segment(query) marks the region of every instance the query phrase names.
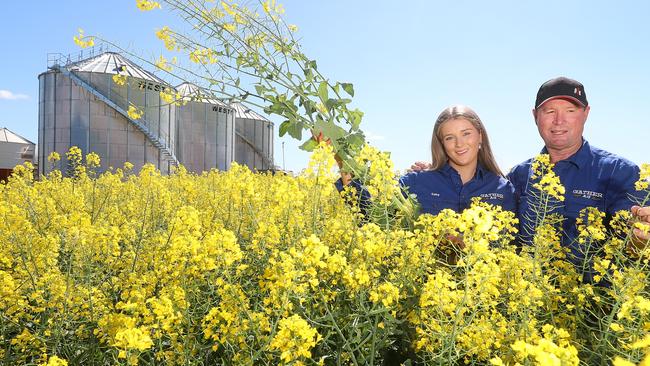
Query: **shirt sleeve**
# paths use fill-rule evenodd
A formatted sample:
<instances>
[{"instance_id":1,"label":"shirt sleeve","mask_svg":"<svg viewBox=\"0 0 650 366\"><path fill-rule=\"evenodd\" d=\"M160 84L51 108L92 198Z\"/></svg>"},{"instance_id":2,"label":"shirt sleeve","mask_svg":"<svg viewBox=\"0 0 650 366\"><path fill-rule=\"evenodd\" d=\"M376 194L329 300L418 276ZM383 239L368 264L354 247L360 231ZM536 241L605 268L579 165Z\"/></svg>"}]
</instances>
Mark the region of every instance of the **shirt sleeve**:
<instances>
[{"instance_id":1,"label":"shirt sleeve","mask_svg":"<svg viewBox=\"0 0 650 366\"><path fill-rule=\"evenodd\" d=\"M504 192L503 209L517 214L518 205L517 204L517 198L515 194L515 188L513 184L508 180L504 188Z\"/></svg>"},{"instance_id":2,"label":"shirt sleeve","mask_svg":"<svg viewBox=\"0 0 650 366\"><path fill-rule=\"evenodd\" d=\"M607 214L614 215L617 211L624 210L629 210L633 205L641 203L643 196L643 192L635 190L635 182L637 182L640 176L640 171L638 166L626 161L619 161L612 173L608 187L609 194L609 198L606 204L606 208Z\"/></svg>"}]
</instances>

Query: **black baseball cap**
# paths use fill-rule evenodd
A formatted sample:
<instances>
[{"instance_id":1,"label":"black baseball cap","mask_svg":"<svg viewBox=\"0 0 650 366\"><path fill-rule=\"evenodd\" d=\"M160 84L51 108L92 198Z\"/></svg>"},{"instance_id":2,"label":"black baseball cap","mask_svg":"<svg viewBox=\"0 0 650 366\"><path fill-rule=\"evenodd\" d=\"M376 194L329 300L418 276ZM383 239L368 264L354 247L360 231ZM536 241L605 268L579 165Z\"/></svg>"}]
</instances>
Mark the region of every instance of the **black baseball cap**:
<instances>
[{"instance_id":1,"label":"black baseball cap","mask_svg":"<svg viewBox=\"0 0 650 366\"><path fill-rule=\"evenodd\" d=\"M543 104L553 99L565 99L570 101L583 107L587 107L588 103L583 85L579 81L564 77L557 77L542 84L538 91L535 103L535 109L537 109Z\"/></svg>"}]
</instances>

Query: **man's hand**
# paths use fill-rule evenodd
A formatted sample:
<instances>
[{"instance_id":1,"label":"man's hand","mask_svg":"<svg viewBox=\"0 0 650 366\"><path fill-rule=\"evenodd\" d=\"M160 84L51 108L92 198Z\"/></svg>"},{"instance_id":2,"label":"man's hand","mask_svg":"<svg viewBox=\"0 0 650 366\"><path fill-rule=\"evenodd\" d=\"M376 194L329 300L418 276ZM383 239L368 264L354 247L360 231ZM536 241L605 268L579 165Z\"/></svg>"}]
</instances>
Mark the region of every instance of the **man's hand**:
<instances>
[{"instance_id":1,"label":"man's hand","mask_svg":"<svg viewBox=\"0 0 650 366\"><path fill-rule=\"evenodd\" d=\"M343 186L347 186L351 183L352 179L352 174L350 173L341 171L340 173L341 179Z\"/></svg>"},{"instance_id":2,"label":"man's hand","mask_svg":"<svg viewBox=\"0 0 650 366\"><path fill-rule=\"evenodd\" d=\"M421 171L431 169L431 164L426 162L421 161L417 161L410 167L409 171Z\"/></svg>"},{"instance_id":3,"label":"man's hand","mask_svg":"<svg viewBox=\"0 0 650 366\"><path fill-rule=\"evenodd\" d=\"M634 235L641 241L646 241L650 240L650 206L642 207L638 206L634 206L630 209L633 215L638 221L637 222L641 224L634 228L633 231ZM643 227L637 227L641 225Z\"/></svg>"}]
</instances>

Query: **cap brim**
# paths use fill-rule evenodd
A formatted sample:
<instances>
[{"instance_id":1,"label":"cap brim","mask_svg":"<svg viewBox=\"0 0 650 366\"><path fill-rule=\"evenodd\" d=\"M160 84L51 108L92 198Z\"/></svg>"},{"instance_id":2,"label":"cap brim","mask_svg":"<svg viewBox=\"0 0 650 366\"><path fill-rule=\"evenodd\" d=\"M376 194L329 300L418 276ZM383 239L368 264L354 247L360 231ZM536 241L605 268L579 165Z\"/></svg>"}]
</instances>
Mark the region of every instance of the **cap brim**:
<instances>
[{"instance_id":1,"label":"cap brim","mask_svg":"<svg viewBox=\"0 0 650 366\"><path fill-rule=\"evenodd\" d=\"M553 96L548 98L543 101L537 106L534 108L537 109L547 102L556 99L564 99L570 101L583 107L587 106L581 102L581 101L574 97L566 95L559 95L557 96Z\"/></svg>"}]
</instances>

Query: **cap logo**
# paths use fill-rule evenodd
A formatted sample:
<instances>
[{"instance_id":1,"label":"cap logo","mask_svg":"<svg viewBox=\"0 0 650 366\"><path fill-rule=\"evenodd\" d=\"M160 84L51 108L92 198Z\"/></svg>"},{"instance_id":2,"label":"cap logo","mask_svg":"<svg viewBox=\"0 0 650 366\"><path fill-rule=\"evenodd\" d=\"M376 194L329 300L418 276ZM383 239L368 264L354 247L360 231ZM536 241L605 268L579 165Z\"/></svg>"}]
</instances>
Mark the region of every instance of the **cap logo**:
<instances>
[{"instance_id":1,"label":"cap logo","mask_svg":"<svg viewBox=\"0 0 650 366\"><path fill-rule=\"evenodd\" d=\"M580 89L576 87L575 89L574 87L574 94L581 95L582 95L582 93Z\"/></svg>"}]
</instances>

